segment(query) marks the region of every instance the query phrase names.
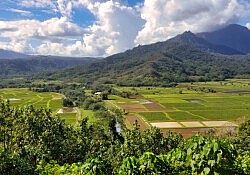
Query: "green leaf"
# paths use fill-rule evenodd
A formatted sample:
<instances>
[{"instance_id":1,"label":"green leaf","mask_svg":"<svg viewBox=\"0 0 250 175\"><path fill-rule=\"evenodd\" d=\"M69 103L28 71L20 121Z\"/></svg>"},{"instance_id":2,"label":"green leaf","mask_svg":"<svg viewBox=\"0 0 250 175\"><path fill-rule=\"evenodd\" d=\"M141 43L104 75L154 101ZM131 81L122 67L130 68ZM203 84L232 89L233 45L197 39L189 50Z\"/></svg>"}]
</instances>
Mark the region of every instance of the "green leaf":
<instances>
[{"instance_id":1,"label":"green leaf","mask_svg":"<svg viewBox=\"0 0 250 175\"><path fill-rule=\"evenodd\" d=\"M211 169L207 167L206 168L205 167L203 171L205 175L209 174L210 170Z\"/></svg>"},{"instance_id":2,"label":"green leaf","mask_svg":"<svg viewBox=\"0 0 250 175\"><path fill-rule=\"evenodd\" d=\"M219 153L217 153L217 163L219 163L222 157L222 152L221 149Z\"/></svg>"},{"instance_id":3,"label":"green leaf","mask_svg":"<svg viewBox=\"0 0 250 175\"><path fill-rule=\"evenodd\" d=\"M208 160L208 165L211 167L213 167L215 164L216 163L215 160Z\"/></svg>"},{"instance_id":4,"label":"green leaf","mask_svg":"<svg viewBox=\"0 0 250 175\"><path fill-rule=\"evenodd\" d=\"M217 151L219 147L217 142L215 142L213 146L213 151L216 152Z\"/></svg>"}]
</instances>

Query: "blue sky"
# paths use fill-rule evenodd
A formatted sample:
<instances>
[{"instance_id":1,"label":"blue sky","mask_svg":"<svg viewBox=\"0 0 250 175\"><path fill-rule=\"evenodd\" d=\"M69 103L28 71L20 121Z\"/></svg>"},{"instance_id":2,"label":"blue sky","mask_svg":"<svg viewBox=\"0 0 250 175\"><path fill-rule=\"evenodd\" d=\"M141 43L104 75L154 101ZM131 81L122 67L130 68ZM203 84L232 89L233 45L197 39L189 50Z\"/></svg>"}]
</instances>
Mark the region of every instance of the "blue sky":
<instances>
[{"instance_id":1,"label":"blue sky","mask_svg":"<svg viewBox=\"0 0 250 175\"><path fill-rule=\"evenodd\" d=\"M246 26L250 28L250 0L222 0L218 1L208 0L201 1L193 0L177 0L173 1L169 0L5 0L0 2L0 48L31 54L59 55L78 56L105 56L124 51L140 44L147 44L168 39L187 30L194 32L212 31L223 27L232 23L237 23Z\"/></svg>"}]
</instances>

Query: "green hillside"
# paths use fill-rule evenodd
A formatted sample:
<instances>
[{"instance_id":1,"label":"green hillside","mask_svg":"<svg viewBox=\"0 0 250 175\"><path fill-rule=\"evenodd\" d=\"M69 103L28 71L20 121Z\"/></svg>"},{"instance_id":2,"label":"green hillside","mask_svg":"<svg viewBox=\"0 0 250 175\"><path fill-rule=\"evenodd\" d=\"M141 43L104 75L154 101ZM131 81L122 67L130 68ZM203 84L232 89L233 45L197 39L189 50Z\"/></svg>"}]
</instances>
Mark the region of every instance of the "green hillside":
<instances>
[{"instance_id":1,"label":"green hillside","mask_svg":"<svg viewBox=\"0 0 250 175\"><path fill-rule=\"evenodd\" d=\"M49 71L55 71L59 69L68 68L73 67L77 65L83 65L87 63L92 62L96 60L95 58L82 58L68 57L48 56L31 56L28 58L6 59L0 59L0 65L1 69L0 70L0 77L18 76L27 75Z\"/></svg>"},{"instance_id":2,"label":"green hillside","mask_svg":"<svg viewBox=\"0 0 250 175\"><path fill-rule=\"evenodd\" d=\"M222 80L226 78L243 77L249 77L250 71L250 56L246 55L223 55L212 53L196 47L198 43L186 43L182 41L173 39L165 42L161 42L149 45L139 46L131 50L125 52L110 56L102 60L82 66L56 72L39 76L39 78L59 79L68 80L72 80L80 82L92 82L97 81L101 83L114 83L120 85L130 85L134 86L145 85L162 85L166 86L176 82L199 81Z\"/></svg>"}]
</instances>

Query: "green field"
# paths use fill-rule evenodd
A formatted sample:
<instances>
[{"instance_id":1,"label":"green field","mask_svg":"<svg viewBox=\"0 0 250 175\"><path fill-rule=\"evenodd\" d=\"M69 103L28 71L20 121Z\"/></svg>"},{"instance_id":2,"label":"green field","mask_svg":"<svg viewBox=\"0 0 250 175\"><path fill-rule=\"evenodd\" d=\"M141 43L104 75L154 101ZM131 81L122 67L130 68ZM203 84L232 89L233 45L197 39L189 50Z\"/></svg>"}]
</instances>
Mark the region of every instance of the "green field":
<instances>
[{"instance_id":1,"label":"green field","mask_svg":"<svg viewBox=\"0 0 250 175\"><path fill-rule=\"evenodd\" d=\"M218 120L234 121L241 118L250 119L250 80L233 79L221 82L207 82L185 83L180 83L177 87L173 88L147 87L121 87L115 86L115 89L119 91L127 91L133 94L138 94L142 96L141 98L133 99L128 99L112 95L110 102L116 105L125 104L142 104L143 101L151 100L171 110L162 111L152 110L145 112L142 111L136 112L150 122L153 121L195 121Z\"/></svg>"},{"instance_id":2,"label":"green field","mask_svg":"<svg viewBox=\"0 0 250 175\"><path fill-rule=\"evenodd\" d=\"M139 113L139 114L144 117L147 121L153 122L162 121L169 120L169 119L166 115L165 113L161 112L143 112Z\"/></svg>"},{"instance_id":3,"label":"green field","mask_svg":"<svg viewBox=\"0 0 250 175\"><path fill-rule=\"evenodd\" d=\"M81 108L80 110L81 112L81 116L82 118L86 118L87 117L88 118L88 122L89 124L93 123L97 120L94 116L94 112L91 110L85 110Z\"/></svg>"},{"instance_id":4,"label":"green field","mask_svg":"<svg viewBox=\"0 0 250 175\"><path fill-rule=\"evenodd\" d=\"M68 124L75 124L77 121L77 113L63 113L61 114L57 114L60 118L61 116L61 119L65 120L65 123Z\"/></svg>"},{"instance_id":5,"label":"green field","mask_svg":"<svg viewBox=\"0 0 250 175\"><path fill-rule=\"evenodd\" d=\"M26 88L3 88L5 89L0 89L0 98L4 99L5 100L9 100L11 105L16 106L23 106L32 105L37 108L41 108L42 107L51 109L52 113L52 115L56 115L57 111L62 108L62 98L65 97L61 94L50 92L46 92L40 93L31 91ZM65 122L69 124L74 124L77 120L77 113L65 113L61 114L57 114L63 118L61 119L65 119Z\"/></svg>"},{"instance_id":6,"label":"green field","mask_svg":"<svg viewBox=\"0 0 250 175\"><path fill-rule=\"evenodd\" d=\"M175 121L198 121L205 120L205 119L197 115L195 115L191 113L184 111L175 111L173 112L168 112L168 115Z\"/></svg>"}]
</instances>

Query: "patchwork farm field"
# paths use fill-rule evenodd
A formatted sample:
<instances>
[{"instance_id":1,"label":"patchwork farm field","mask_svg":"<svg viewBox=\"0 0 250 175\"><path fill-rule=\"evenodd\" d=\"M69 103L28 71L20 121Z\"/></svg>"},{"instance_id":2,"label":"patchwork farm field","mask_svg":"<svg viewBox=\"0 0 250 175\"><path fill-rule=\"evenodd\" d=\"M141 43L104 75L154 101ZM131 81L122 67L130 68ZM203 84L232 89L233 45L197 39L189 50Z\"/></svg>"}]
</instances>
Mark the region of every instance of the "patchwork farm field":
<instances>
[{"instance_id":1,"label":"patchwork farm field","mask_svg":"<svg viewBox=\"0 0 250 175\"><path fill-rule=\"evenodd\" d=\"M67 124L74 124L77 120L77 116L78 116L76 112L68 111L70 112L57 113L61 108L62 110L62 99L64 95L56 93L48 92L38 93L40 92L35 92L31 91L26 88L7 88L3 89L0 89L0 98L1 98L5 100L9 100L11 105L16 106L23 106L32 105L37 108L41 108L42 107L51 109L52 113L52 115L57 115L64 119Z\"/></svg>"},{"instance_id":2,"label":"patchwork farm field","mask_svg":"<svg viewBox=\"0 0 250 175\"><path fill-rule=\"evenodd\" d=\"M250 80L239 80L235 79L221 82L210 82L184 83L180 84L176 87L172 88L146 87L114 87L120 92L125 91L137 95L130 98L124 98L113 95L109 97L109 102L120 108L130 116L136 115L150 124L160 122L175 122L173 126L180 126L180 128L193 127L213 127L212 125L207 125L206 121L215 121L214 126L215 127L222 127L225 125L237 126L240 121L250 119ZM172 128L168 125L159 125L163 128ZM190 123L184 123L182 122L192 122ZM197 123L191 123L193 122L199 122Z\"/></svg>"}]
</instances>

